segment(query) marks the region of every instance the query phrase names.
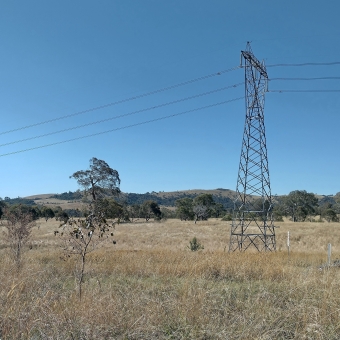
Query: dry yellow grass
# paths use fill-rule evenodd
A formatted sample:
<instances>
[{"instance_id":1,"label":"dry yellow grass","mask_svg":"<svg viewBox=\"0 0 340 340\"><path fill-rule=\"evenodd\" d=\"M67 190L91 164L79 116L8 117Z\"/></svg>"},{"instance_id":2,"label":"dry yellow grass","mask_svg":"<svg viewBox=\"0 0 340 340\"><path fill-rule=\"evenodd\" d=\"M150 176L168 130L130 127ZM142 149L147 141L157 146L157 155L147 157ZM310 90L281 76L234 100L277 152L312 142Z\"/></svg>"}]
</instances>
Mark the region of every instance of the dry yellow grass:
<instances>
[{"instance_id":1,"label":"dry yellow grass","mask_svg":"<svg viewBox=\"0 0 340 340\"><path fill-rule=\"evenodd\" d=\"M207 221L201 221L196 224L192 221L181 221L177 219L170 219L164 222L159 223L153 221L147 222L141 219L133 223L124 223L116 226L115 237L117 243L114 249L119 250L139 250L154 249L185 250L192 238L196 236L204 245L206 251L223 251L228 249L230 226L230 222L221 221L220 219L210 219ZM294 252L326 252L328 242L332 244L334 253L340 253L340 223L314 222L291 222L287 220L284 222L276 222L277 246L277 251L286 251L286 246L287 232L290 231L291 249ZM33 234L33 239L36 243L47 244L54 244L56 241L53 235L53 231L58 229L60 222L53 220L46 222L40 218L38 225Z\"/></svg>"},{"instance_id":2,"label":"dry yellow grass","mask_svg":"<svg viewBox=\"0 0 340 340\"><path fill-rule=\"evenodd\" d=\"M13 270L14 266L6 254L5 244L0 252L0 339L207 339L340 339L340 268L318 269L326 260L327 242L332 242L335 258L339 252L340 223L299 223L281 222L277 232L278 252L269 254L247 253L229 253L225 251L229 238L229 223L212 219L206 222L197 223L172 220L160 223L135 223L118 225L115 235L118 244L109 248L102 248L90 255L84 285L84 297L80 302L73 282L76 258L63 259L52 232L59 226L57 221L39 221L40 228L35 230L33 237L35 244L31 250L27 250L23 270L18 274ZM205 247L201 252L192 252L186 247L195 235ZM291 234L292 254L288 260L285 243L288 229Z\"/></svg>"}]
</instances>

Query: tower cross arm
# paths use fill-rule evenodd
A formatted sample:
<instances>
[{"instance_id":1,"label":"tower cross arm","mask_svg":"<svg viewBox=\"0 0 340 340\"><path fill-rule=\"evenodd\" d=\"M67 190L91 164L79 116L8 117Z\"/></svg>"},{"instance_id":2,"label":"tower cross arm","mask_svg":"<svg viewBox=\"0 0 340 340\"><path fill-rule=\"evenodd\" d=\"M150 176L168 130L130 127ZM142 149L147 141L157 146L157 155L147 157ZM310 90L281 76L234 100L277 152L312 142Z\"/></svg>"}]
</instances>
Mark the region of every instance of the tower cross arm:
<instances>
[{"instance_id":1,"label":"tower cross arm","mask_svg":"<svg viewBox=\"0 0 340 340\"><path fill-rule=\"evenodd\" d=\"M251 65L257 69L260 73L261 75L267 79L268 79L268 77L267 72L265 67L251 52L247 51L241 51L242 56L251 63Z\"/></svg>"}]
</instances>

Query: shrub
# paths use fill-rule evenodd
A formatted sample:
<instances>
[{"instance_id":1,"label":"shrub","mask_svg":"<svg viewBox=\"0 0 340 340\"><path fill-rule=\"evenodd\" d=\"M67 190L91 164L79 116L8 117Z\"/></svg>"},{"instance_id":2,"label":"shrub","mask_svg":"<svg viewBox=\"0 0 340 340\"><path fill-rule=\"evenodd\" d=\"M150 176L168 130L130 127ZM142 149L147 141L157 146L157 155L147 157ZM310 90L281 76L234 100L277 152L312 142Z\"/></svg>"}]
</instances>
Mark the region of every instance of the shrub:
<instances>
[{"instance_id":1,"label":"shrub","mask_svg":"<svg viewBox=\"0 0 340 340\"><path fill-rule=\"evenodd\" d=\"M224 221L231 221L232 219L232 215L231 214L227 214L223 216L221 220Z\"/></svg>"},{"instance_id":2,"label":"shrub","mask_svg":"<svg viewBox=\"0 0 340 340\"><path fill-rule=\"evenodd\" d=\"M16 263L18 269L20 268L23 249L24 246L28 241L31 235L32 229L35 225L34 217L31 211L24 206L18 205L10 209L6 207L4 212L5 220L2 225L8 230L4 234L8 244L10 245L11 253Z\"/></svg>"},{"instance_id":3,"label":"shrub","mask_svg":"<svg viewBox=\"0 0 340 340\"><path fill-rule=\"evenodd\" d=\"M190 242L189 240L189 244L188 248L192 251L197 251L202 249L203 251L204 247L201 243L200 243L196 237L194 237Z\"/></svg>"}]
</instances>

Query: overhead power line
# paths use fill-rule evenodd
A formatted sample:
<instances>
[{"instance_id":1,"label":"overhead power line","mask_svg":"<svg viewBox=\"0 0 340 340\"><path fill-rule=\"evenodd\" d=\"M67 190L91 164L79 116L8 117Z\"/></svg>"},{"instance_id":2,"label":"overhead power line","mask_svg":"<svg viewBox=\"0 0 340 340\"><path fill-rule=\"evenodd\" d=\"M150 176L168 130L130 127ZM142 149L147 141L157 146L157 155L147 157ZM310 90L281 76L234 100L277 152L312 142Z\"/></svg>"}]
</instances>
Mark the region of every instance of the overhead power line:
<instances>
[{"instance_id":1,"label":"overhead power line","mask_svg":"<svg viewBox=\"0 0 340 340\"><path fill-rule=\"evenodd\" d=\"M324 93L330 92L330 93L334 92L332 93L340 92L340 90L270 90L267 92L280 92L278 93L285 92L304 92L309 93L307 92L315 93L319 93L326 92Z\"/></svg>"},{"instance_id":2,"label":"overhead power line","mask_svg":"<svg viewBox=\"0 0 340 340\"><path fill-rule=\"evenodd\" d=\"M330 76L332 77L294 77L288 78L284 77L280 78L272 78L267 80L272 81L281 80L288 81L306 81L323 80L339 80L340 78L340 77L334 76L335 77Z\"/></svg>"},{"instance_id":3,"label":"overhead power line","mask_svg":"<svg viewBox=\"0 0 340 340\"><path fill-rule=\"evenodd\" d=\"M116 105L143 98L149 96L166 91L187 85L204 80L230 72L236 70L240 68L240 65L235 67L231 68L220 71L196 78L163 88L145 93L140 95L134 96L113 102L95 107L80 111L70 114L58 117L43 121L28 125L6 131L0 132L0 135L8 134L14 132L46 124L66 119L87 113L99 110Z\"/></svg>"},{"instance_id":4,"label":"overhead power line","mask_svg":"<svg viewBox=\"0 0 340 340\"><path fill-rule=\"evenodd\" d=\"M308 62L310 63L288 63L274 64L266 65L266 67L293 67L312 66L325 66L340 65L340 61L336 61L334 62L315 63Z\"/></svg>"},{"instance_id":5,"label":"overhead power line","mask_svg":"<svg viewBox=\"0 0 340 340\"><path fill-rule=\"evenodd\" d=\"M125 117L152 110L171 105L182 102L201 97L208 95L226 90L231 88L235 88L239 86L245 84L244 83L240 83L213 90L195 95L189 97L183 98L169 102L150 107L131 112L104 119L72 127L68 128L35 136L27 138L6 143L0 145L0 147L6 146L23 142L53 135L65 132L82 128L106 122Z\"/></svg>"},{"instance_id":6,"label":"overhead power line","mask_svg":"<svg viewBox=\"0 0 340 340\"><path fill-rule=\"evenodd\" d=\"M43 148L50 147L56 145L67 143L92 137L105 134L138 126L175 117L189 113L195 112L210 108L215 107L239 100L244 99L244 97L240 97L229 100L197 108L185 111L178 113L165 116L133 124L128 125L121 127L107 130L78 137L48 144L16 151L3 154L0 154L0 157L3 157L11 155L30 151Z\"/></svg>"}]
</instances>

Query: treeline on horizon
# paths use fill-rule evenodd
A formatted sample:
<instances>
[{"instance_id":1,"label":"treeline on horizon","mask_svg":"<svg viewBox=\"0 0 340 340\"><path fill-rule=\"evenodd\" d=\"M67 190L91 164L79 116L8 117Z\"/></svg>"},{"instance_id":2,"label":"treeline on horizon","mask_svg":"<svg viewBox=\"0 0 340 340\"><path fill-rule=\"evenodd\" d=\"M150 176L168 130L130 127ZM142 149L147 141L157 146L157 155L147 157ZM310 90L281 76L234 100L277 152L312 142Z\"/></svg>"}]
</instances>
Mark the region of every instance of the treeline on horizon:
<instances>
[{"instance_id":1,"label":"treeline on horizon","mask_svg":"<svg viewBox=\"0 0 340 340\"><path fill-rule=\"evenodd\" d=\"M161 206L172 207L176 207L176 200L183 198L191 198L193 199L200 194L191 193L179 192L174 195L170 195L166 197L161 197L152 192L150 193L148 192L143 194L131 193L123 193L118 197L115 198L116 201L122 204L131 205L138 204L142 204L146 201L150 200L154 201ZM54 195L49 198L52 198L69 201L80 200L82 199L82 194L80 190L73 192L70 191L59 194ZM232 199L228 197L224 197L219 195L213 195L214 201L223 205L227 209L233 209L234 203ZM31 199L21 198L20 197L11 199L12 198L7 197L3 200L9 204L15 204L36 205L35 201Z\"/></svg>"},{"instance_id":2,"label":"treeline on horizon","mask_svg":"<svg viewBox=\"0 0 340 340\"><path fill-rule=\"evenodd\" d=\"M154 193L138 194L132 193L128 194L124 193L116 197L104 197L98 202L104 210L107 218L119 219L121 221L132 222L138 219L143 219L147 221L151 219L160 220L170 218L178 218L182 220L206 220L211 217L232 220L234 203L231 198L218 195L202 193L200 194L179 192L174 195L169 195L165 197L160 197ZM275 197L272 212L274 221L283 221L284 216L293 221L318 221L339 222L340 210L340 192L333 196L323 196L320 200L313 193L309 193L304 190L295 190L287 195ZM42 205L37 205L34 200L19 197L14 199L5 196L5 199L0 198L0 218L2 213L1 208L7 207L15 210L19 206L23 207L31 212L35 219L40 218L54 218L64 221L71 217L85 217L88 213L85 207L83 210L75 209L63 209L59 206L53 207ZM79 190L75 192L70 191L50 197L72 201L82 199L82 194ZM260 210L269 202L264 202L260 199L254 198L247 209L253 211Z\"/></svg>"},{"instance_id":3,"label":"treeline on horizon","mask_svg":"<svg viewBox=\"0 0 340 340\"><path fill-rule=\"evenodd\" d=\"M143 194L133 193L122 193L116 200L121 203L128 204L126 205L142 204L146 201L150 200L155 201L158 205L170 207L176 207L176 200L183 198L191 198L193 199L200 194L191 193L179 192L174 195L167 195L166 197L162 197L153 192L148 192ZM50 197L53 198L70 201L73 200L78 200L82 198L82 193L78 190L75 192L65 192L61 194L57 194ZM232 200L228 197L224 197L220 195L213 195L214 201L223 205L226 209L233 208L234 204ZM216 189L219 190L224 190L222 189Z\"/></svg>"}]
</instances>

